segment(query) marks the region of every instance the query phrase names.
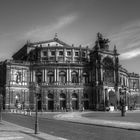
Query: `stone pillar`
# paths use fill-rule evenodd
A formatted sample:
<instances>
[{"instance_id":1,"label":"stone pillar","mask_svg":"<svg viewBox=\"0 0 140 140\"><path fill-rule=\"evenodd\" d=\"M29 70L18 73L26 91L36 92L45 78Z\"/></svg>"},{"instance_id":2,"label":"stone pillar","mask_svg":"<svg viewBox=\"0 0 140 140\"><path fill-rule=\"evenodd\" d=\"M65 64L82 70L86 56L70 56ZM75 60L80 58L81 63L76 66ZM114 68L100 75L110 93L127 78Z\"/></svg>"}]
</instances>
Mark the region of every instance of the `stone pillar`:
<instances>
[{"instance_id":1,"label":"stone pillar","mask_svg":"<svg viewBox=\"0 0 140 140\"><path fill-rule=\"evenodd\" d=\"M103 82L103 69L102 65L100 70L101 74L101 82Z\"/></svg>"},{"instance_id":2,"label":"stone pillar","mask_svg":"<svg viewBox=\"0 0 140 140\"><path fill-rule=\"evenodd\" d=\"M47 111L48 109L48 93L49 92L45 93L45 105Z\"/></svg>"},{"instance_id":3,"label":"stone pillar","mask_svg":"<svg viewBox=\"0 0 140 140\"><path fill-rule=\"evenodd\" d=\"M72 108L72 93L70 91L69 96L69 107L71 111Z\"/></svg>"},{"instance_id":4,"label":"stone pillar","mask_svg":"<svg viewBox=\"0 0 140 140\"><path fill-rule=\"evenodd\" d=\"M42 83L46 82L45 81L45 78L44 80L45 76L45 71L46 70L42 69Z\"/></svg>"},{"instance_id":5,"label":"stone pillar","mask_svg":"<svg viewBox=\"0 0 140 140\"><path fill-rule=\"evenodd\" d=\"M71 84L71 69L69 69L69 81Z\"/></svg>"},{"instance_id":6,"label":"stone pillar","mask_svg":"<svg viewBox=\"0 0 140 140\"><path fill-rule=\"evenodd\" d=\"M80 83L84 82L82 81L83 79L83 69L80 70L81 75L81 79Z\"/></svg>"},{"instance_id":7,"label":"stone pillar","mask_svg":"<svg viewBox=\"0 0 140 140\"><path fill-rule=\"evenodd\" d=\"M105 106L105 89L103 87L103 92L102 90L103 93L103 97L102 95L103 99L102 97L104 108Z\"/></svg>"},{"instance_id":8,"label":"stone pillar","mask_svg":"<svg viewBox=\"0 0 140 140\"><path fill-rule=\"evenodd\" d=\"M78 75L79 79L78 77L78 83L81 83L81 71L82 70L78 69Z\"/></svg>"},{"instance_id":9,"label":"stone pillar","mask_svg":"<svg viewBox=\"0 0 140 140\"><path fill-rule=\"evenodd\" d=\"M105 89L105 103L107 107L109 104L109 96L108 89Z\"/></svg>"},{"instance_id":10,"label":"stone pillar","mask_svg":"<svg viewBox=\"0 0 140 140\"><path fill-rule=\"evenodd\" d=\"M74 49L72 49L72 62L74 62Z\"/></svg>"},{"instance_id":11,"label":"stone pillar","mask_svg":"<svg viewBox=\"0 0 140 140\"><path fill-rule=\"evenodd\" d=\"M81 107L81 96L82 96L79 88L78 93L78 108L80 111Z\"/></svg>"},{"instance_id":12,"label":"stone pillar","mask_svg":"<svg viewBox=\"0 0 140 140\"><path fill-rule=\"evenodd\" d=\"M55 82L59 82L59 69L57 69L57 81Z\"/></svg>"},{"instance_id":13,"label":"stone pillar","mask_svg":"<svg viewBox=\"0 0 140 140\"><path fill-rule=\"evenodd\" d=\"M36 70L33 70L32 81L32 82L36 82L35 71Z\"/></svg>"},{"instance_id":14,"label":"stone pillar","mask_svg":"<svg viewBox=\"0 0 140 140\"><path fill-rule=\"evenodd\" d=\"M55 49L55 61L58 61L58 51L59 50Z\"/></svg>"},{"instance_id":15,"label":"stone pillar","mask_svg":"<svg viewBox=\"0 0 140 140\"><path fill-rule=\"evenodd\" d=\"M64 62L66 62L66 49L64 47L64 53L63 58L64 56Z\"/></svg>"},{"instance_id":16,"label":"stone pillar","mask_svg":"<svg viewBox=\"0 0 140 140\"><path fill-rule=\"evenodd\" d=\"M47 69L45 69L45 79L44 77L46 83L47 81Z\"/></svg>"},{"instance_id":17,"label":"stone pillar","mask_svg":"<svg viewBox=\"0 0 140 140\"><path fill-rule=\"evenodd\" d=\"M30 82L33 82L33 70L31 70L30 73Z\"/></svg>"},{"instance_id":18,"label":"stone pillar","mask_svg":"<svg viewBox=\"0 0 140 140\"><path fill-rule=\"evenodd\" d=\"M57 71L58 70L54 69L54 80L56 84L57 78Z\"/></svg>"},{"instance_id":19,"label":"stone pillar","mask_svg":"<svg viewBox=\"0 0 140 140\"><path fill-rule=\"evenodd\" d=\"M67 109L71 108L69 106L69 90L67 90L66 97L66 109Z\"/></svg>"},{"instance_id":20,"label":"stone pillar","mask_svg":"<svg viewBox=\"0 0 140 140\"><path fill-rule=\"evenodd\" d=\"M54 109L57 111L61 110L60 109L60 103L59 96L60 96L57 90L55 90L54 93Z\"/></svg>"},{"instance_id":21,"label":"stone pillar","mask_svg":"<svg viewBox=\"0 0 140 140\"><path fill-rule=\"evenodd\" d=\"M67 70L67 77L66 80L67 78L67 83L69 83L69 68L67 68L66 72Z\"/></svg>"}]
</instances>

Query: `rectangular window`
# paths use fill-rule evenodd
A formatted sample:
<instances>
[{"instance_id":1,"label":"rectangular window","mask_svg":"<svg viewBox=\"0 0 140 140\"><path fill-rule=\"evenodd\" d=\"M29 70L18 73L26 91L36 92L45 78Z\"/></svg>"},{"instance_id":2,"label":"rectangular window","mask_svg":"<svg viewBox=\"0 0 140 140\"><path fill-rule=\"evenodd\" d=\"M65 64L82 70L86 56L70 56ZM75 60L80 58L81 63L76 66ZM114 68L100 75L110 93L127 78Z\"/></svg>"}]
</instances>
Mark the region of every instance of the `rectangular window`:
<instances>
[{"instance_id":1,"label":"rectangular window","mask_svg":"<svg viewBox=\"0 0 140 140\"><path fill-rule=\"evenodd\" d=\"M75 52L75 56L79 56L79 52Z\"/></svg>"},{"instance_id":2,"label":"rectangular window","mask_svg":"<svg viewBox=\"0 0 140 140\"><path fill-rule=\"evenodd\" d=\"M43 53L43 56L47 56L47 52L45 50Z\"/></svg>"},{"instance_id":3,"label":"rectangular window","mask_svg":"<svg viewBox=\"0 0 140 140\"><path fill-rule=\"evenodd\" d=\"M54 56L55 55L55 51L51 51L51 55Z\"/></svg>"},{"instance_id":4,"label":"rectangular window","mask_svg":"<svg viewBox=\"0 0 140 140\"><path fill-rule=\"evenodd\" d=\"M70 56L71 55L71 51L67 51L67 56Z\"/></svg>"},{"instance_id":5,"label":"rectangular window","mask_svg":"<svg viewBox=\"0 0 140 140\"><path fill-rule=\"evenodd\" d=\"M86 53L85 55L85 52L82 52L82 57L85 57Z\"/></svg>"},{"instance_id":6,"label":"rectangular window","mask_svg":"<svg viewBox=\"0 0 140 140\"><path fill-rule=\"evenodd\" d=\"M63 51L59 51L59 55L63 55Z\"/></svg>"}]
</instances>

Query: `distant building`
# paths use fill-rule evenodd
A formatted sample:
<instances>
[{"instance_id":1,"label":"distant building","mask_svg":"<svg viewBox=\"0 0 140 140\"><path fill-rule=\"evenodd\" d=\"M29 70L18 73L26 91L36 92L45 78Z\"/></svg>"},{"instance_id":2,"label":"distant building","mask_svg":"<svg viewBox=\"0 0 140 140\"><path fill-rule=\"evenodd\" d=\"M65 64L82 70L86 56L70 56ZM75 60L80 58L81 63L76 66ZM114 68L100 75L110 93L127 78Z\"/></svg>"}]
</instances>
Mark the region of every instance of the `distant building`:
<instances>
[{"instance_id":1,"label":"distant building","mask_svg":"<svg viewBox=\"0 0 140 140\"><path fill-rule=\"evenodd\" d=\"M109 49L109 39L104 39L102 35L98 32L96 41L95 46L91 49L87 47L81 47L83 46L76 47L73 45L69 45L58 39L56 35L54 39L46 41L32 43L28 42L19 50L12 56L14 58L11 60L6 60L0 63L0 89L4 99L4 109L11 109L18 108L27 109L29 108L33 110L35 109L36 101L35 103L36 94L34 93L39 92L38 109L45 111L70 110L81 110L84 106L84 109L89 109L100 110L110 105L117 107L120 105L120 100L122 97L123 90L125 89L125 99L128 106L132 105L132 96L139 95L139 74L130 73L121 66L119 62L118 53L115 46L113 51ZM36 89L38 81L40 83L39 88L40 89ZM40 73L39 77L36 75Z\"/></svg>"}]
</instances>

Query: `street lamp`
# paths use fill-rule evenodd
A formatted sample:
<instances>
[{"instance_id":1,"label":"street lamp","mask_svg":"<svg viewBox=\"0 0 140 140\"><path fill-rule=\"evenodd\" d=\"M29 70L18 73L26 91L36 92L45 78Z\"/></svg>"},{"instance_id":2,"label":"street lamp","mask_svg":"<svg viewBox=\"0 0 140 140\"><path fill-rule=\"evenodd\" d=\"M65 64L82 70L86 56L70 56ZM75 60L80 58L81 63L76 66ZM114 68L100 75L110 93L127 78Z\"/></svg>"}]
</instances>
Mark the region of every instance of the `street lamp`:
<instances>
[{"instance_id":1,"label":"street lamp","mask_svg":"<svg viewBox=\"0 0 140 140\"><path fill-rule=\"evenodd\" d=\"M40 88L42 73L39 71L37 71L36 74L37 81L36 88L36 92L35 90L36 96L36 111L35 115L36 113L35 118L35 134L38 134L39 130L38 116L38 100L40 92Z\"/></svg>"},{"instance_id":2,"label":"street lamp","mask_svg":"<svg viewBox=\"0 0 140 140\"><path fill-rule=\"evenodd\" d=\"M121 116L124 117L125 116L126 108L125 110L126 104L126 88L123 88L121 92L122 96L121 103L120 101L121 105Z\"/></svg>"}]
</instances>

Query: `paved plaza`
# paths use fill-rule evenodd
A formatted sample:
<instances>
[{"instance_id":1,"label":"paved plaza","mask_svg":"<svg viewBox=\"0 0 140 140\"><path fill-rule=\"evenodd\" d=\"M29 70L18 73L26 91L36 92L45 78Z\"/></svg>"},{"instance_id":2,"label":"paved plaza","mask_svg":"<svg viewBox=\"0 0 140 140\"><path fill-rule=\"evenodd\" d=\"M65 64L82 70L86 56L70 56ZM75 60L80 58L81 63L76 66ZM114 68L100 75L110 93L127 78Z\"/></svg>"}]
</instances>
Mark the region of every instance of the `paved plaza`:
<instances>
[{"instance_id":1,"label":"paved plaza","mask_svg":"<svg viewBox=\"0 0 140 140\"><path fill-rule=\"evenodd\" d=\"M59 120L70 121L70 122L86 124L91 125L96 125L101 126L118 128L132 130L140 131L140 111L127 111L126 116L124 117L121 116L121 112L120 111L112 112L93 112L89 111L91 112L39 112L38 115L41 118L55 119ZM10 139L14 140L17 139L34 140L38 139L43 140L66 140L63 138L54 136L44 133L40 132L39 134L35 135L32 129L27 128L23 127L4 121L3 120L0 124L0 140L6 140ZM25 114L27 115L31 115L32 118L36 114L32 113L30 114ZM23 114L17 114L20 115L25 115Z\"/></svg>"}]
</instances>

